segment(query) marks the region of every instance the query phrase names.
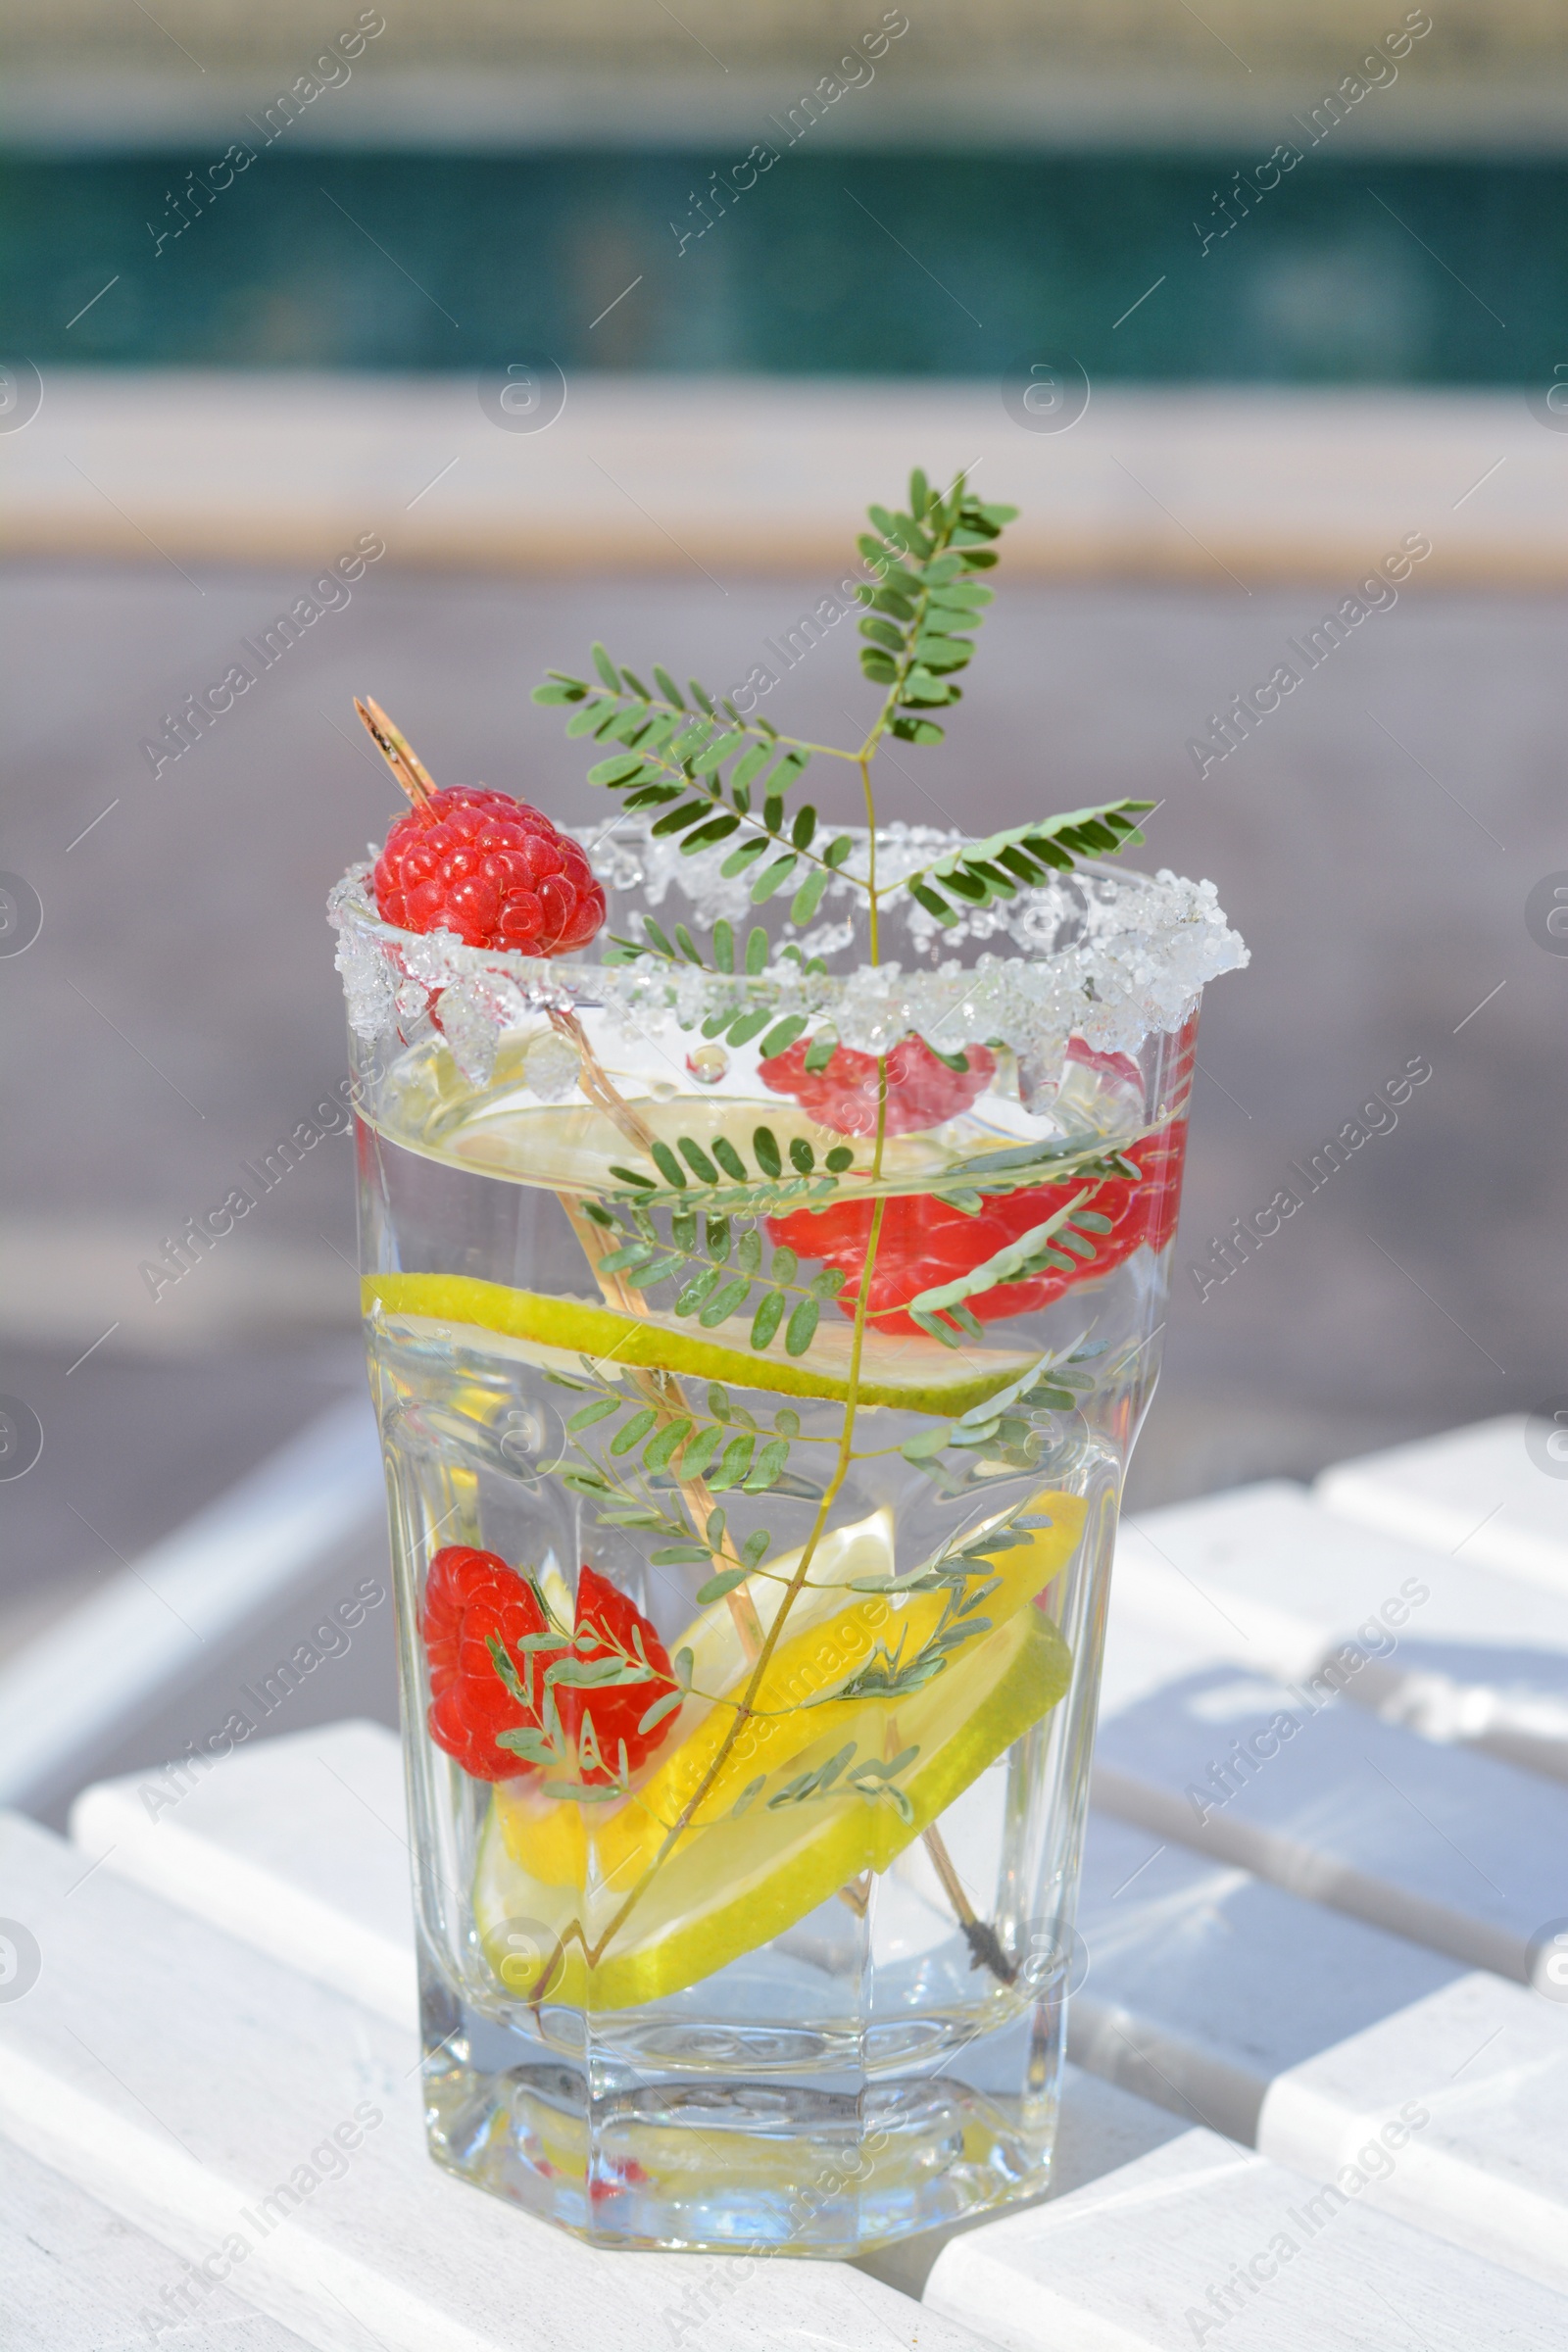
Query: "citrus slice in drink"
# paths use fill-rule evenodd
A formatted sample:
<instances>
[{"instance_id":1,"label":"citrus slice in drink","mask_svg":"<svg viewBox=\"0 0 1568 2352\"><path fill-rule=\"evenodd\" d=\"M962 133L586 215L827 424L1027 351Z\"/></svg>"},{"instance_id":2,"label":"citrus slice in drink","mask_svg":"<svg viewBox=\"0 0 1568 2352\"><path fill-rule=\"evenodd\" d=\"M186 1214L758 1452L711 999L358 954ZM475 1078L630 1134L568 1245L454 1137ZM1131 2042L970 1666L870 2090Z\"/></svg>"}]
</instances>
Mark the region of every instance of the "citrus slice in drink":
<instances>
[{"instance_id":1,"label":"citrus slice in drink","mask_svg":"<svg viewBox=\"0 0 1568 2352\"><path fill-rule=\"evenodd\" d=\"M806 1571L761 1670L746 1660L728 1610L706 1611L680 1644L693 1650L693 1692L668 1742L626 1800L588 1805L529 1780L497 1787L482 1836L473 1898L479 1938L497 1978L518 1996L620 2009L683 1989L784 1931L865 1870L879 1872L1066 1692L1072 1662L1057 1628L1034 1601L1074 1551L1086 1512L1081 1498L1053 1493L1035 1498L1025 1539L987 1556L959 1559L936 1589L858 1592L851 1585L892 1554L888 1513L825 1540ZM749 1581L765 1636L799 1574L799 1553Z\"/></svg>"},{"instance_id":2,"label":"citrus slice in drink","mask_svg":"<svg viewBox=\"0 0 1568 2352\"><path fill-rule=\"evenodd\" d=\"M848 1322L818 1325L807 1359L793 1359L781 1349L753 1350L749 1323L737 1318L704 1331L563 1295L537 1293L463 1275L388 1272L363 1278L362 1298L366 1318L396 1330L461 1342L464 1332L483 1332L485 1348L570 1375L579 1373L584 1356L612 1378L620 1367L651 1368L766 1393L846 1402L849 1396L853 1327ZM857 1402L943 1417L956 1417L1015 1381L1039 1359L1036 1352L970 1347L959 1353L924 1337L892 1338L867 1330L863 1340Z\"/></svg>"}]
</instances>

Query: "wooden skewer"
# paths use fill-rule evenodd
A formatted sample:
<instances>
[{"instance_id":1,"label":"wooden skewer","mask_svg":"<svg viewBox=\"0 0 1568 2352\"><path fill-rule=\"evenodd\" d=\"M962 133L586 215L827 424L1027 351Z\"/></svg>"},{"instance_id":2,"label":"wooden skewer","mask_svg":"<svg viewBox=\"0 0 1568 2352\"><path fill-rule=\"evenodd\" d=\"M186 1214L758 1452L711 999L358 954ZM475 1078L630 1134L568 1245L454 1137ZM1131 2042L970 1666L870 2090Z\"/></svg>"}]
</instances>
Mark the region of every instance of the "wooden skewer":
<instances>
[{"instance_id":1,"label":"wooden skewer","mask_svg":"<svg viewBox=\"0 0 1568 2352\"><path fill-rule=\"evenodd\" d=\"M573 1047L580 1056L578 1082L584 1095L611 1119L625 1136L642 1151L651 1152L654 1139L651 1130L615 1089L596 1055L580 1020L574 1011L558 1008L550 1010L550 1022ZM633 1312L643 1310L633 1302Z\"/></svg>"},{"instance_id":2,"label":"wooden skewer","mask_svg":"<svg viewBox=\"0 0 1568 2352\"><path fill-rule=\"evenodd\" d=\"M609 1079L574 1010L552 1009L551 1024L570 1042L579 1054L579 1083L585 1096L637 1147L648 1152L654 1140L651 1131ZM431 775L399 729L374 700L355 698L355 709L410 801L419 808L437 790ZM585 1215L579 1199L560 1192L557 1197L582 1248L607 1303L624 1312L647 1316L646 1300L601 1265L611 1247L610 1238ZM626 1366L631 1386L658 1411L663 1427L686 1414L686 1398L676 1376L649 1368ZM740 1588L725 1596L748 1660L760 1654L764 1636L753 1599ZM706 1531L714 1508L713 1495L704 1480L682 1481L676 1471L676 1484L700 1542L706 1542Z\"/></svg>"},{"instance_id":3,"label":"wooden skewer","mask_svg":"<svg viewBox=\"0 0 1568 2352\"><path fill-rule=\"evenodd\" d=\"M923 1842L970 1948L973 1966L984 1966L1005 1985L1016 1982L1017 1968L1009 1959L994 1928L976 1915L939 1832L933 1824L923 1832Z\"/></svg>"},{"instance_id":4,"label":"wooden skewer","mask_svg":"<svg viewBox=\"0 0 1568 2352\"><path fill-rule=\"evenodd\" d=\"M437 789L432 778L400 731L372 699L355 697L353 706L401 787L416 808L422 810Z\"/></svg>"}]
</instances>

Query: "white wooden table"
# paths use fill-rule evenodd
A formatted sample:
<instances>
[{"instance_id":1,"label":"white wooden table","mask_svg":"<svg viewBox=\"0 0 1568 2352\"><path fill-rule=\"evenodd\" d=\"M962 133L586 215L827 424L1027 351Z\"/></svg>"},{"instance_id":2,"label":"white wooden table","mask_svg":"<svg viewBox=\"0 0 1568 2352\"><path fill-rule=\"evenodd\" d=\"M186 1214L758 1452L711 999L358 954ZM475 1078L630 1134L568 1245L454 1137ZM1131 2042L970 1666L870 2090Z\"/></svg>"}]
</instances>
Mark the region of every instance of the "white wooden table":
<instances>
[{"instance_id":1,"label":"white wooden table","mask_svg":"<svg viewBox=\"0 0 1568 2352\"><path fill-rule=\"evenodd\" d=\"M1217 2341L1229 2352L1568 2347L1568 1485L1538 1469L1514 1421L1330 1472L1312 1494L1273 1483L1129 1522L1120 1545L1080 1926L1090 1965L1073 2009L1057 2186L1049 2202L853 2265L595 2253L438 2174L422 2151L402 1779L392 1735L355 1722L243 1748L170 1805L148 1807L149 1773L99 1783L76 1800L70 1842L16 1815L0 1817L0 2332L5 2352L114 2352L141 2341L240 2352L481 2352L903 2344L942 2352L987 2343L1043 2352L1162 2352ZM279 2224L263 2201L291 2178L302 2199Z\"/></svg>"}]
</instances>

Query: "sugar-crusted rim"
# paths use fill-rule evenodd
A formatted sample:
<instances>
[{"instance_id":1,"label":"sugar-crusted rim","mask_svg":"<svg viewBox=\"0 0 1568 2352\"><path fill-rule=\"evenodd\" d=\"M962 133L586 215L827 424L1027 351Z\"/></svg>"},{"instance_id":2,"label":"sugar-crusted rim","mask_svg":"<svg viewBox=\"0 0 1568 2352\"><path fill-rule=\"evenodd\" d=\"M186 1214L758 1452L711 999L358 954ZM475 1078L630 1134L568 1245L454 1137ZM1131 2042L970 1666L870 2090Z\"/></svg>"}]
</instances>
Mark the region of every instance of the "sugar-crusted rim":
<instances>
[{"instance_id":1,"label":"sugar-crusted rim","mask_svg":"<svg viewBox=\"0 0 1568 2352\"><path fill-rule=\"evenodd\" d=\"M913 1030L948 1052L998 1041L1017 1053L1027 1092L1031 1070L1054 1081L1070 1036L1099 1051L1134 1053L1152 1032L1179 1029L1207 982L1249 961L1247 947L1227 924L1212 883L1090 861L967 917L947 931L897 884L964 838L955 833L894 823L877 830L877 855L884 926L901 928L922 964L907 970L896 959L830 971L854 941L845 910L862 906L867 831L854 830L855 849L817 910L828 917L794 937L790 923L761 973L732 976L647 958L621 964L467 947L451 932L413 933L384 922L373 908L368 862L351 867L328 897L352 1028L367 1039L409 1033L440 991L440 1026L464 1075L475 1084L488 1079L501 1034L549 1009L596 1009L619 1028L695 1027L718 1012L754 1008L829 1025L845 1046L880 1053ZM689 858L639 820L620 818L599 828L570 828L609 893L635 891L640 907L661 907L673 890L687 901L695 928L754 919L746 876L723 877L723 847ZM932 953L994 940L968 962Z\"/></svg>"}]
</instances>

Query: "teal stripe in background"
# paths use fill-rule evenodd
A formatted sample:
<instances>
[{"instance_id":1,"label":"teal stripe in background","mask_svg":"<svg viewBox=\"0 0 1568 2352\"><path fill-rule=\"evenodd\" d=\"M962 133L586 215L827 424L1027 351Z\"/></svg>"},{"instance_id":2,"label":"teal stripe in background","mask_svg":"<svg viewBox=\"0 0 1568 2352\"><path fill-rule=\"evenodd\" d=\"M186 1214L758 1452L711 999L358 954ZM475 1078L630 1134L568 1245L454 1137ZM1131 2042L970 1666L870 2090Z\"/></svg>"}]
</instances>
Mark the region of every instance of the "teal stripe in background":
<instances>
[{"instance_id":1,"label":"teal stripe in background","mask_svg":"<svg viewBox=\"0 0 1568 2352\"><path fill-rule=\"evenodd\" d=\"M0 306L11 345L39 364L465 370L545 351L566 368L992 376L1042 350L1072 354L1096 380L1324 384L1534 385L1568 358L1568 169L1559 161L1346 160L1312 154L1262 191L1252 157L1226 213L1215 194L1236 188L1236 156L789 153L739 198L693 203L741 154L420 155L265 150L220 192L172 205L193 169L220 181L213 150L164 157L14 157L0 165Z\"/></svg>"}]
</instances>

